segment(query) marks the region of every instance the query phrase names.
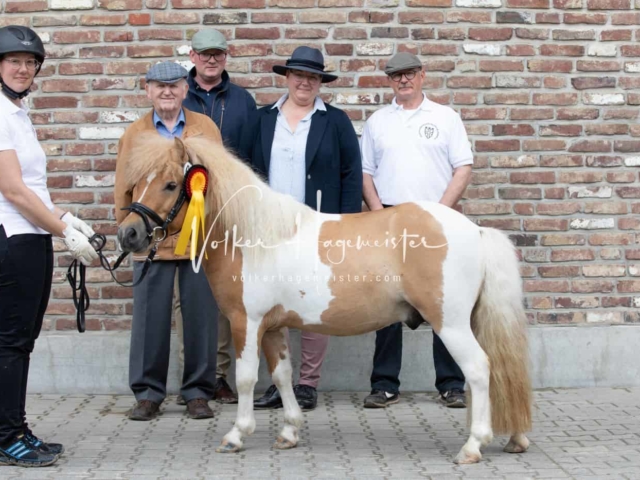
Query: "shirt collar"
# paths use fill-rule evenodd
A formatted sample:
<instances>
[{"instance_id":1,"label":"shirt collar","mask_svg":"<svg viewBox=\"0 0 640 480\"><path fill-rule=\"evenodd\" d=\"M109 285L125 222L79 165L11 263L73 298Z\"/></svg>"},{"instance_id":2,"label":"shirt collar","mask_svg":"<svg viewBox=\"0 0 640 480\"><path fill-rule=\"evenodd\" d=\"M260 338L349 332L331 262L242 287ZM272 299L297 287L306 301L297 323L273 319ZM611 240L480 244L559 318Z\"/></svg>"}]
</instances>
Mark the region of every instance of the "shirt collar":
<instances>
[{"instance_id":1,"label":"shirt collar","mask_svg":"<svg viewBox=\"0 0 640 480\"><path fill-rule=\"evenodd\" d=\"M423 92L423 100L418 109L425 111L428 111L432 109L432 103ZM396 102L396 98L394 97L392 101L392 106L393 106L395 110L402 110L405 108L401 105L400 105Z\"/></svg>"},{"instance_id":2,"label":"shirt collar","mask_svg":"<svg viewBox=\"0 0 640 480\"><path fill-rule=\"evenodd\" d=\"M184 111L185 110L181 109L178 119L174 127L174 129L179 125L182 123L184 125L186 122L185 118ZM154 109L153 115L153 119L154 125L157 127L159 123L167 128L163 121L162 120L157 114Z\"/></svg>"},{"instance_id":3,"label":"shirt collar","mask_svg":"<svg viewBox=\"0 0 640 480\"><path fill-rule=\"evenodd\" d=\"M315 113L316 110L326 111L326 107L324 103L320 97L316 96L313 110L311 114ZM270 108L280 110L282 106L288 97L288 93L286 93Z\"/></svg>"},{"instance_id":4,"label":"shirt collar","mask_svg":"<svg viewBox=\"0 0 640 480\"><path fill-rule=\"evenodd\" d=\"M0 105L3 111L7 111L11 115L21 110L28 114L29 109L23 100L21 101L22 107L19 107L9 100L4 94L0 94Z\"/></svg>"}]
</instances>

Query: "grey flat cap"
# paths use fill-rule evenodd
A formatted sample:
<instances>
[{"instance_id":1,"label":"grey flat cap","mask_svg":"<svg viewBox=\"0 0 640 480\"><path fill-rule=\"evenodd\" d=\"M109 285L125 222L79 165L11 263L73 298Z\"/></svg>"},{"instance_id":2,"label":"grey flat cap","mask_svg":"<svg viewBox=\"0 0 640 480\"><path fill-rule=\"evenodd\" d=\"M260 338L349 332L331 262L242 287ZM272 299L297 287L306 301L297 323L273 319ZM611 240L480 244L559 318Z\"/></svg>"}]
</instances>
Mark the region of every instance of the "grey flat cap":
<instances>
[{"instance_id":1,"label":"grey flat cap","mask_svg":"<svg viewBox=\"0 0 640 480\"><path fill-rule=\"evenodd\" d=\"M188 71L180 65L171 61L167 61L153 65L145 76L147 82L152 81L156 81L169 84L174 83L182 79L186 79L188 75Z\"/></svg>"},{"instance_id":2,"label":"grey flat cap","mask_svg":"<svg viewBox=\"0 0 640 480\"><path fill-rule=\"evenodd\" d=\"M387 63L384 70L387 75L390 75L397 72L414 68L422 68L422 64L420 60L416 55L406 52L400 52L393 56Z\"/></svg>"}]
</instances>

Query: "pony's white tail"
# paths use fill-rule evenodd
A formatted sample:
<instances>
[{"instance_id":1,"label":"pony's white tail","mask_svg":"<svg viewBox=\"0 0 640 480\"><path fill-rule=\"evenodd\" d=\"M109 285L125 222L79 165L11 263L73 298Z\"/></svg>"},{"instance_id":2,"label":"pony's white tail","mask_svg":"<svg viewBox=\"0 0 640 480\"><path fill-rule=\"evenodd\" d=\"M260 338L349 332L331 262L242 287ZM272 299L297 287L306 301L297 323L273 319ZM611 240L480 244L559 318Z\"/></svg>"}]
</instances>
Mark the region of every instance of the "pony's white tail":
<instances>
[{"instance_id":1,"label":"pony's white tail","mask_svg":"<svg viewBox=\"0 0 640 480\"><path fill-rule=\"evenodd\" d=\"M490 370L490 397L492 417L492 428L496 434L525 432L531 430L531 410L532 400L527 333L527 320L522 301L522 281L520 275L518 261L513 245L505 235L496 229L488 228L481 228L481 246L484 275L482 288L473 312L471 322L472 329L480 345L489 358Z\"/></svg>"}]
</instances>

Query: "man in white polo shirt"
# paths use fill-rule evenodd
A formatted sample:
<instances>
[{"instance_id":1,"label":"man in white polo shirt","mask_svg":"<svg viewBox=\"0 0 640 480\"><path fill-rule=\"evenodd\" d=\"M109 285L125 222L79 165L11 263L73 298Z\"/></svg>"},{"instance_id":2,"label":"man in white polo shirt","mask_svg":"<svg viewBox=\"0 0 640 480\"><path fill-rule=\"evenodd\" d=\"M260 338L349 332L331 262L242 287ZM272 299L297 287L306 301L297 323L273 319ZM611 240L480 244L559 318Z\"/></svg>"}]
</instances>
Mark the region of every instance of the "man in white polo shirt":
<instances>
[{"instance_id":1,"label":"man in white polo shirt","mask_svg":"<svg viewBox=\"0 0 640 480\"><path fill-rule=\"evenodd\" d=\"M464 126L459 115L452 108L429 101L422 91L425 75L419 57L402 51L388 61L385 70L395 95L392 104L375 112L366 123L361 140L364 200L371 211L412 201L431 201L454 207L462 196L470 180L473 156ZM402 355L402 322L377 331L373 370L371 377L371 394L365 398L364 406L371 408L385 407L399 401L399 379ZM449 407L465 407L464 376L438 336L434 333L433 349L437 388L442 402Z\"/></svg>"}]
</instances>

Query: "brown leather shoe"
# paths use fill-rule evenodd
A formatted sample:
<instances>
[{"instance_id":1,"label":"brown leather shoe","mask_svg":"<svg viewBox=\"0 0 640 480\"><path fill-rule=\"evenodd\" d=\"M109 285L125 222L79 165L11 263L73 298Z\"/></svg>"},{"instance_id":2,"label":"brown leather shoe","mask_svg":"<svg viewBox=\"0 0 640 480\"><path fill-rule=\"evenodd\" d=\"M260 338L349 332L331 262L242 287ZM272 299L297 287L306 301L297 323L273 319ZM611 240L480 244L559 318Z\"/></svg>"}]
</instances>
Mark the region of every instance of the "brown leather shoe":
<instances>
[{"instance_id":1,"label":"brown leather shoe","mask_svg":"<svg viewBox=\"0 0 640 480\"><path fill-rule=\"evenodd\" d=\"M187 402L187 411L190 418L195 419L201 419L212 418L214 415L212 410L209 406L207 400L203 398L197 398Z\"/></svg>"},{"instance_id":2,"label":"brown leather shoe","mask_svg":"<svg viewBox=\"0 0 640 480\"><path fill-rule=\"evenodd\" d=\"M236 395L223 377L217 379L214 389L214 398L218 403L227 404L237 404L238 400Z\"/></svg>"},{"instance_id":3,"label":"brown leather shoe","mask_svg":"<svg viewBox=\"0 0 640 480\"><path fill-rule=\"evenodd\" d=\"M129 419L139 421L149 421L156 417L157 412L158 414L160 404L147 400L139 400L136 404L131 410L128 415Z\"/></svg>"}]
</instances>

